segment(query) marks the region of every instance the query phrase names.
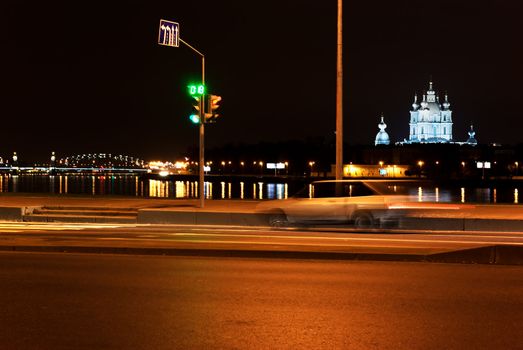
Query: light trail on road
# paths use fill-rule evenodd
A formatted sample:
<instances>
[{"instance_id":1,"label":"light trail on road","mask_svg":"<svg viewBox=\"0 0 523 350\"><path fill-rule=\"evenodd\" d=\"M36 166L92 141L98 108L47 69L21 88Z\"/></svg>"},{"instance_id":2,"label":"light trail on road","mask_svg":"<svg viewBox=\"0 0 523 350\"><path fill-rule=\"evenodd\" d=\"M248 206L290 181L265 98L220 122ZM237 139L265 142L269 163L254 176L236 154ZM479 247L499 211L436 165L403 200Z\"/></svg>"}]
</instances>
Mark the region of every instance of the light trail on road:
<instances>
[{"instance_id":1,"label":"light trail on road","mask_svg":"<svg viewBox=\"0 0 523 350\"><path fill-rule=\"evenodd\" d=\"M45 231L50 230L54 231L65 230L74 230L97 229L111 229L125 227L125 225L106 224L78 223L70 224L72 223L67 223L62 224L58 223L0 223L0 233L5 231L3 230L11 230L15 231L26 230L43 230ZM126 225L129 227L134 227L137 225Z\"/></svg>"},{"instance_id":2,"label":"light trail on road","mask_svg":"<svg viewBox=\"0 0 523 350\"><path fill-rule=\"evenodd\" d=\"M360 230L341 228L282 228L275 229L266 227L159 225L115 224L77 224L43 223L34 224L20 223L1 223L0 228L0 246L74 246L115 247L183 249L292 250L346 252L378 249L383 252L417 252L421 254L442 252L497 245L523 246L523 233L491 232L410 231L390 230L381 232L373 231L364 232Z\"/></svg>"}]
</instances>

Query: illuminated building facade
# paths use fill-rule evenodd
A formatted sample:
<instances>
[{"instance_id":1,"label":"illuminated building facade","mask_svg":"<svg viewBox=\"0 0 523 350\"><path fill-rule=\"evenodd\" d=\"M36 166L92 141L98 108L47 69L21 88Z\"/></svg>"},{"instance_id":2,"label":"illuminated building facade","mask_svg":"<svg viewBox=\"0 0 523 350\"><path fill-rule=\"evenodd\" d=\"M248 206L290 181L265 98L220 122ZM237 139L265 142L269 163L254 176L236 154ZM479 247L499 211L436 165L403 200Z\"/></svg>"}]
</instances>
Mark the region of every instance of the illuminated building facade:
<instances>
[{"instance_id":1,"label":"illuminated building facade","mask_svg":"<svg viewBox=\"0 0 523 350\"><path fill-rule=\"evenodd\" d=\"M418 97L415 95L410 114L410 132L409 139L404 141L407 143L446 143L452 141L453 135L452 126L453 128L452 115L450 108L450 104L447 93L445 94L443 103L440 104L439 97L434 90L432 80L429 84L429 89L422 96L422 101L418 104Z\"/></svg>"}]
</instances>

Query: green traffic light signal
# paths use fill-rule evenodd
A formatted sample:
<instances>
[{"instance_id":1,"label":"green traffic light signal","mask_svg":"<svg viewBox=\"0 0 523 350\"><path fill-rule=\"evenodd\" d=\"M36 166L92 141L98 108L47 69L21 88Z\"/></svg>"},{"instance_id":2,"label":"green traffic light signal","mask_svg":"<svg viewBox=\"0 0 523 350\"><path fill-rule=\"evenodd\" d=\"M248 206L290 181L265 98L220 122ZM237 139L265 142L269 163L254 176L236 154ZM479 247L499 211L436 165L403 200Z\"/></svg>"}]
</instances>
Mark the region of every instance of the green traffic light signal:
<instances>
[{"instance_id":1,"label":"green traffic light signal","mask_svg":"<svg viewBox=\"0 0 523 350\"><path fill-rule=\"evenodd\" d=\"M199 85L194 85L194 84L188 86L190 96L191 95L204 95L205 93L205 86L201 84Z\"/></svg>"},{"instance_id":2,"label":"green traffic light signal","mask_svg":"<svg viewBox=\"0 0 523 350\"><path fill-rule=\"evenodd\" d=\"M192 123L198 124L200 122L200 118L199 115L193 114L191 115L190 115L189 119L190 119Z\"/></svg>"}]
</instances>

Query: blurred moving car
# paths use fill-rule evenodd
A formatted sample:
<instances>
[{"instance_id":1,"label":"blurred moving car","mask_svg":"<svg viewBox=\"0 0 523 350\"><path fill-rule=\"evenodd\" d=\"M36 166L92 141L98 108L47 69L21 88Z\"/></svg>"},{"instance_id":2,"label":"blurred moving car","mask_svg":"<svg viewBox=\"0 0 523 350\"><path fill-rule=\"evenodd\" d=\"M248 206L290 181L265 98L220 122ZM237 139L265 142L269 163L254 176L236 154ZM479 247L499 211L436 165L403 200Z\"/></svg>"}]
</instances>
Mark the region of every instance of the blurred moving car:
<instances>
[{"instance_id":1,"label":"blurred moving car","mask_svg":"<svg viewBox=\"0 0 523 350\"><path fill-rule=\"evenodd\" d=\"M286 226L290 224L353 224L357 227L364 228L378 226L382 227L397 222L402 214L401 210L390 209L398 207L398 203L408 202L410 197L406 195L399 195L394 193L394 182L379 180L326 180L313 182L291 198L280 200L274 200L260 203L257 208L258 212L269 214L269 225L274 226Z\"/></svg>"}]
</instances>

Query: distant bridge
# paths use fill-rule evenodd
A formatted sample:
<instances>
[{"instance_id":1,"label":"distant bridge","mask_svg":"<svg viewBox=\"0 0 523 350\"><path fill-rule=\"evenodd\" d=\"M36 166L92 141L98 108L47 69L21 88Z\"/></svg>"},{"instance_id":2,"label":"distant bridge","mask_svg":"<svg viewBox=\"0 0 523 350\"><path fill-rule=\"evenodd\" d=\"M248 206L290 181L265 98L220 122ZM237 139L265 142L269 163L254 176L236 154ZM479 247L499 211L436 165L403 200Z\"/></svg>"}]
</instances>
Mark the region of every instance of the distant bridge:
<instances>
[{"instance_id":1,"label":"distant bridge","mask_svg":"<svg viewBox=\"0 0 523 350\"><path fill-rule=\"evenodd\" d=\"M133 169L144 168L145 164L144 160L134 157L126 155L118 155L103 153L95 153L91 154L84 154L65 157L56 162L55 167L72 167L76 168L80 167L93 168L124 168Z\"/></svg>"},{"instance_id":2,"label":"distant bridge","mask_svg":"<svg viewBox=\"0 0 523 350\"><path fill-rule=\"evenodd\" d=\"M10 164L4 164L0 165L0 171L6 172L37 173L65 173L69 172L80 173L101 173L99 172L108 173L114 172L123 173L140 173L147 172L144 160L139 158L126 155L116 155L104 153L83 154L70 156L56 160L53 152L49 164L29 166L25 165L18 165L16 161Z\"/></svg>"}]
</instances>

